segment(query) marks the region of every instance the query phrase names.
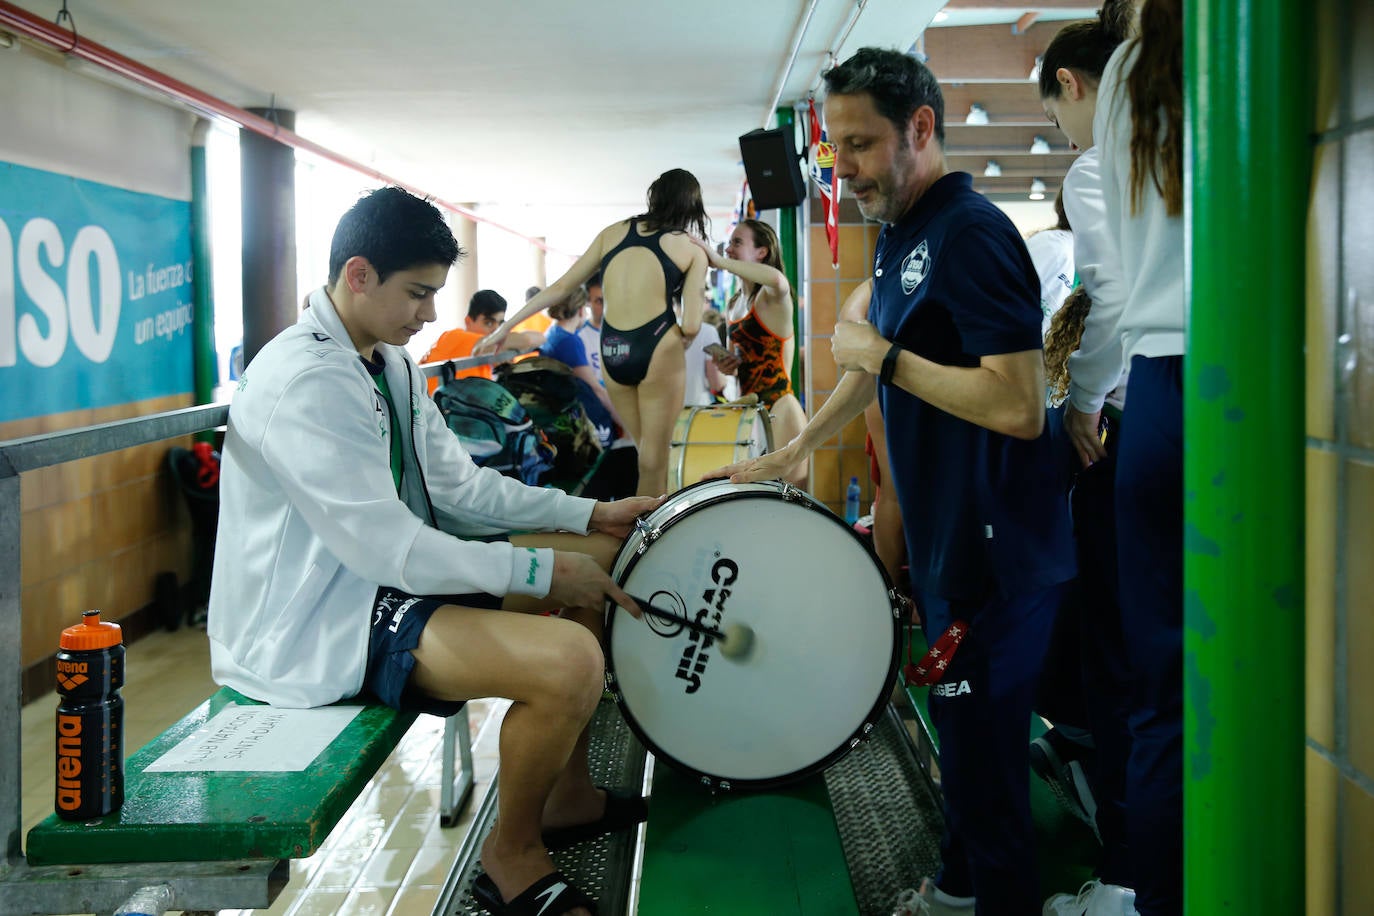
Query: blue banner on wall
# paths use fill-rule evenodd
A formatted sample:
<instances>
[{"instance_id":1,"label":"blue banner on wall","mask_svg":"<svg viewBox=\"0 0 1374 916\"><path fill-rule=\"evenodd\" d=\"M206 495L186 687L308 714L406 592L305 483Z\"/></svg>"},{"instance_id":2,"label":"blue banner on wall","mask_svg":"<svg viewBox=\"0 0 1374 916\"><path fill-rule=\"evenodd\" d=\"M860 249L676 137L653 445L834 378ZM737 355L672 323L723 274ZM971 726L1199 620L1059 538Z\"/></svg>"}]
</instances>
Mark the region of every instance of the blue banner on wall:
<instances>
[{"instance_id":1,"label":"blue banner on wall","mask_svg":"<svg viewBox=\"0 0 1374 916\"><path fill-rule=\"evenodd\" d=\"M192 328L193 312L190 203L0 162L0 422L190 392L194 389Z\"/></svg>"}]
</instances>

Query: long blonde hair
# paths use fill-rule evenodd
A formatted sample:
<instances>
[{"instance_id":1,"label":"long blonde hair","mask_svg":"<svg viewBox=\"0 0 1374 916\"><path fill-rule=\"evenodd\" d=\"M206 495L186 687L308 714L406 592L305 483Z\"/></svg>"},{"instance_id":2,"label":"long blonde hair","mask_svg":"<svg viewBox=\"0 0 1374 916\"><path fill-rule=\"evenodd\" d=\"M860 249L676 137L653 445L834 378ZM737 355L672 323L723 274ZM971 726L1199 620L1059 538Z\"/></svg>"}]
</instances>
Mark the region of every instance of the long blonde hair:
<instances>
[{"instance_id":1,"label":"long blonde hair","mask_svg":"<svg viewBox=\"0 0 1374 916\"><path fill-rule=\"evenodd\" d=\"M1086 319L1093 303L1083 287L1077 286L1053 316L1044 343L1044 358L1050 402L1057 405L1067 397L1070 383L1068 364L1069 356L1079 347Z\"/></svg>"}]
</instances>

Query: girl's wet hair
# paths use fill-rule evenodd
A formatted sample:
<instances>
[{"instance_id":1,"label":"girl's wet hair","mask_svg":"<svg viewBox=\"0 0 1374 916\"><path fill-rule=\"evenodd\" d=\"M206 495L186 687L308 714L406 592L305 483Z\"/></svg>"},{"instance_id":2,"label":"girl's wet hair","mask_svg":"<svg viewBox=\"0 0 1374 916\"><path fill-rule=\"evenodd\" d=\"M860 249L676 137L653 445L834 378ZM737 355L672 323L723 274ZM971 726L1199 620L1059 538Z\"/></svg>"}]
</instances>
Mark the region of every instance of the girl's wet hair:
<instances>
[{"instance_id":1,"label":"girl's wet hair","mask_svg":"<svg viewBox=\"0 0 1374 916\"><path fill-rule=\"evenodd\" d=\"M699 182L693 174L681 168L665 171L648 188L648 210L636 218L659 230L676 231L689 231L701 238L707 238L709 221L705 211Z\"/></svg>"}]
</instances>

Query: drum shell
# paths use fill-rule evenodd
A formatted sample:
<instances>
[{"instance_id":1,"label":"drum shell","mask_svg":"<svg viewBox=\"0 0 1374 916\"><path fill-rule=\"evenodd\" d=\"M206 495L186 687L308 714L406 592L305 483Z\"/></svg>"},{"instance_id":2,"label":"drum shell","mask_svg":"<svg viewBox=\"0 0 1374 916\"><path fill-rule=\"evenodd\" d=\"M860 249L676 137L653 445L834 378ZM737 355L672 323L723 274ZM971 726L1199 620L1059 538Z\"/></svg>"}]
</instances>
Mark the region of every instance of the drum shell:
<instances>
[{"instance_id":1,"label":"drum shell","mask_svg":"<svg viewBox=\"0 0 1374 916\"><path fill-rule=\"evenodd\" d=\"M707 407L686 407L680 413L674 427L668 455L668 491L673 492L698 481L709 471L767 453L773 449L771 418L766 408L757 404L745 405L715 405Z\"/></svg>"}]
</instances>

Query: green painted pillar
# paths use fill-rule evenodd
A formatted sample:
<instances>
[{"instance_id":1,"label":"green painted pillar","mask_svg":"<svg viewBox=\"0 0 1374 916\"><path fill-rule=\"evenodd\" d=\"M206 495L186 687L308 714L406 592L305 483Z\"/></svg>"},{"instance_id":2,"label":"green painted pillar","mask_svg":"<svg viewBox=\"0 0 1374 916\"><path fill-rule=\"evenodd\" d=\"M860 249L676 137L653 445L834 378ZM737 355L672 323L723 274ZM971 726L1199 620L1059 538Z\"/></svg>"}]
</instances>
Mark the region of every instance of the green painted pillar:
<instances>
[{"instance_id":1,"label":"green painted pillar","mask_svg":"<svg viewBox=\"0 0 1374 916\"><path fill-rule=\"evenodd\" d=\"M194 301L193 344L193 361L196 404L212 403L217 379L217 363L214 330L211 254L206 149L206 139L210 126L208 121L200 118L193 129L191 152L191 175L192 183L191 206L193 261L192 280ZM197 436L207 442L214 435L211 431Z\"/></svg>"},{"instance_id":2,"label":"green painted pillar","mask_svg":"<svg viewBox=\"0 0 1374 916\"><path fill-rule=\"evenodd\" d=\"M799 215L797 207L779 208L779 224L778 231L785 271L790 286L793 291L792 303L793 313L794 341L801 341L798 301L799 279L799 252L797 226ZM797 345L794 349L790 373L793 393L802 399L803 390L800 366L801 347ZM792 106L777 108L776 113L779 127L795 128L795 111Z\"/></svg>"},{"instance_id":3,"label":"green painted pillar","mask_svg":"<svg viewBox=\"0 0 1374 916\"><path fill-rule=\"evenodd\" d=\"M1260 0L1189 0L1185 4L1185 187L1189 224L1188 281L1191 307L1185 383L1185 912L1198 916L1228 913L1301 913L1304 908L1304 370L1305 225L1310 183L1309 126L1312 122L1311 13L1303 4Z\"/></svg>"}]
</instances>

